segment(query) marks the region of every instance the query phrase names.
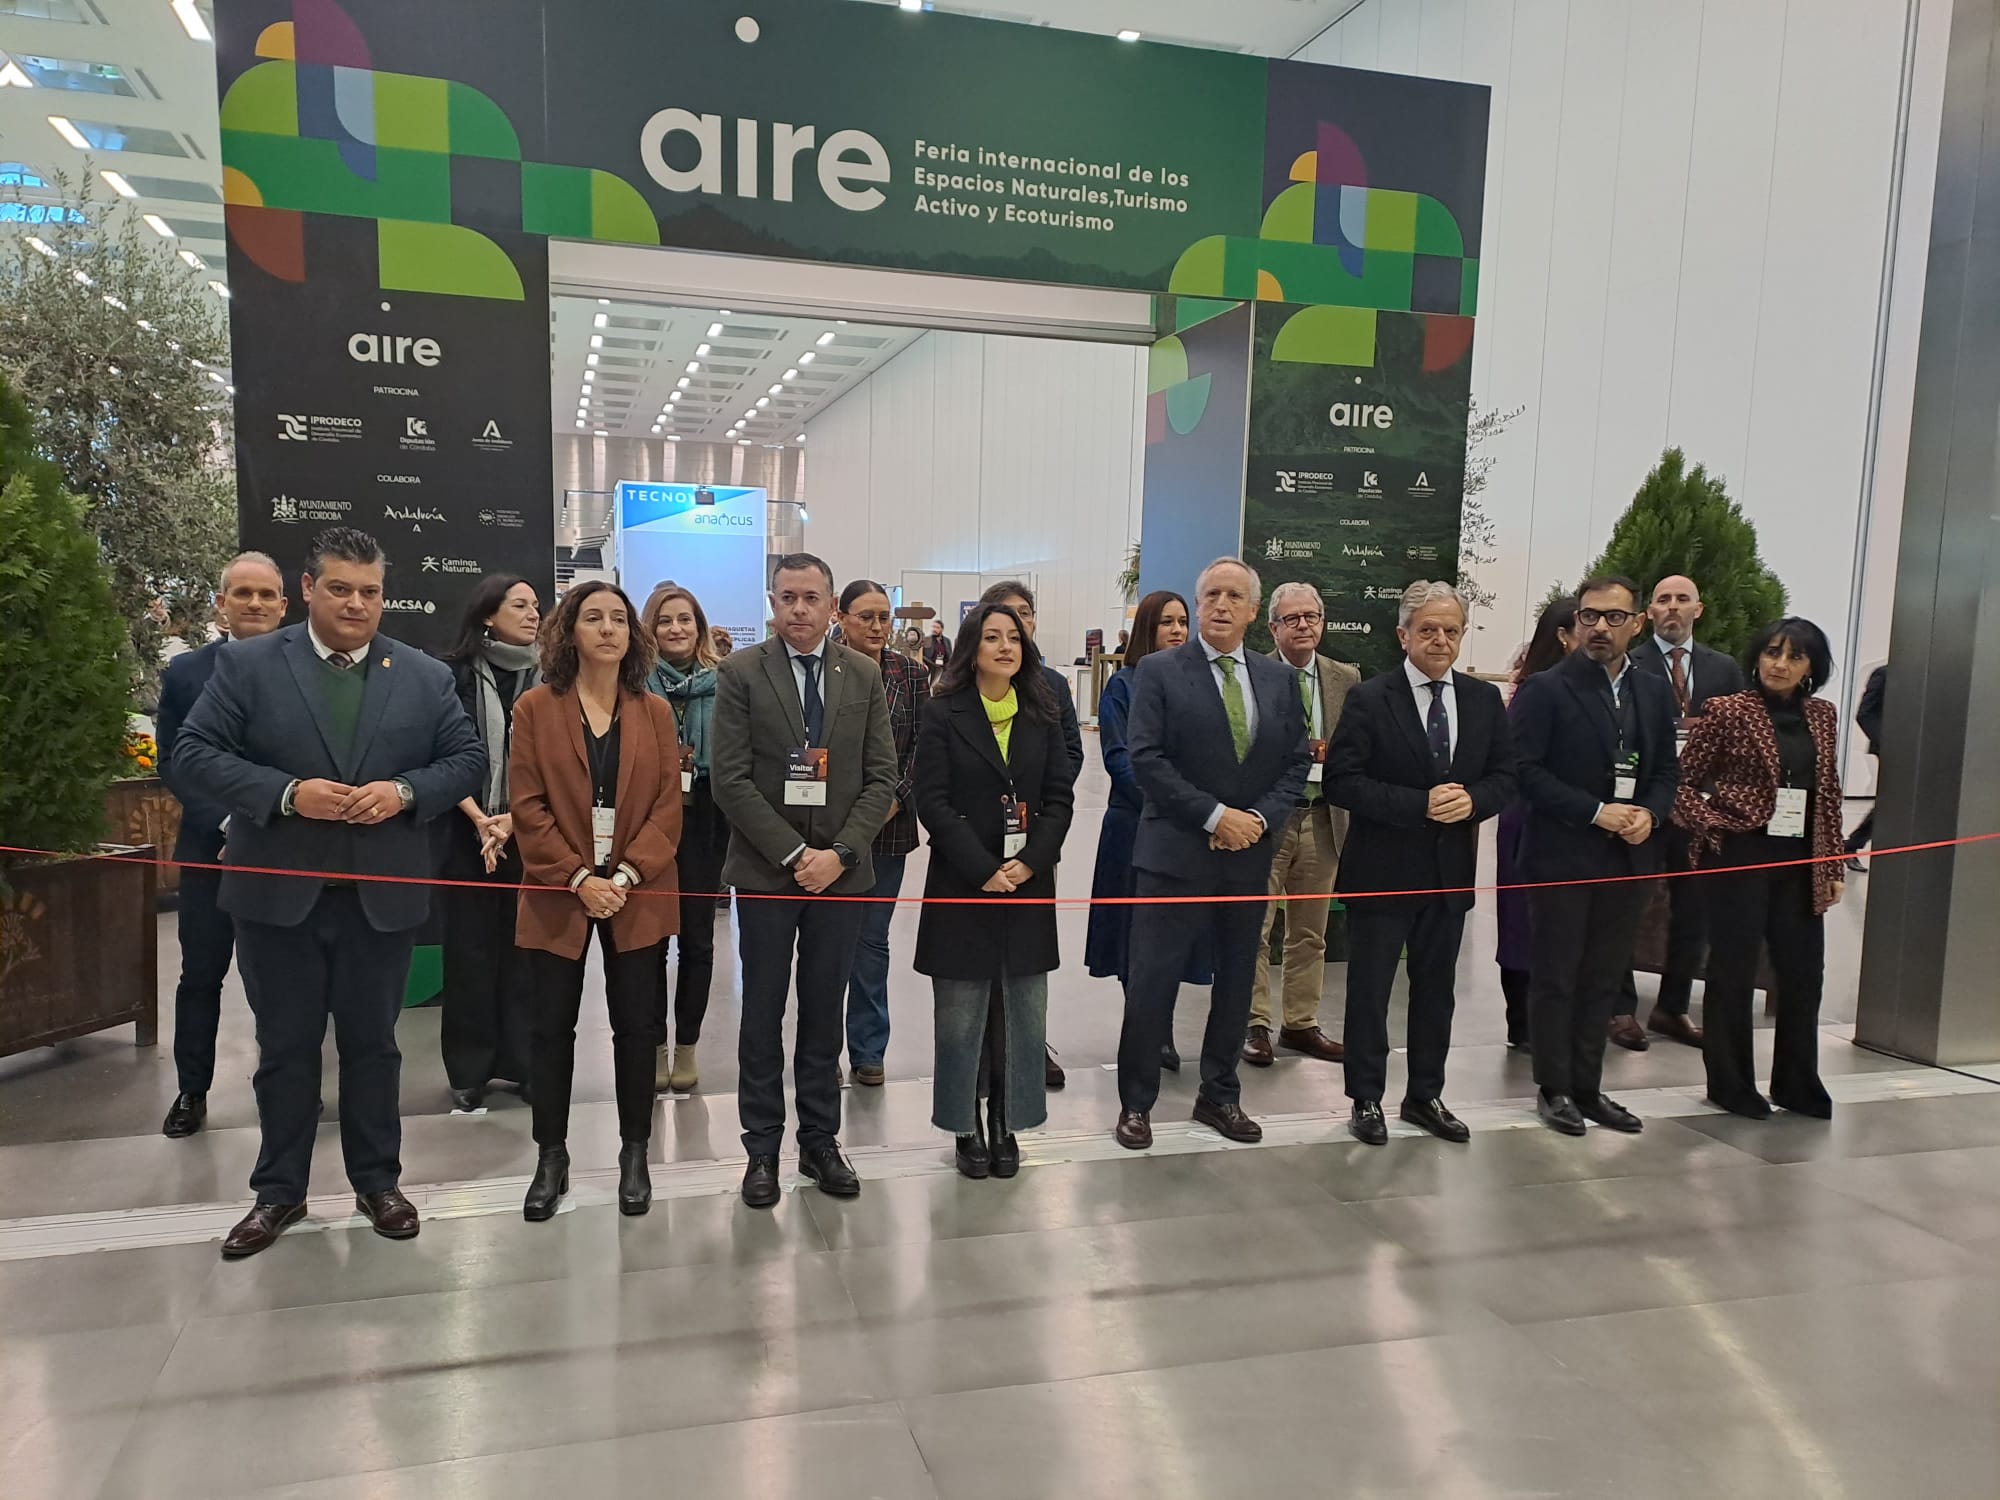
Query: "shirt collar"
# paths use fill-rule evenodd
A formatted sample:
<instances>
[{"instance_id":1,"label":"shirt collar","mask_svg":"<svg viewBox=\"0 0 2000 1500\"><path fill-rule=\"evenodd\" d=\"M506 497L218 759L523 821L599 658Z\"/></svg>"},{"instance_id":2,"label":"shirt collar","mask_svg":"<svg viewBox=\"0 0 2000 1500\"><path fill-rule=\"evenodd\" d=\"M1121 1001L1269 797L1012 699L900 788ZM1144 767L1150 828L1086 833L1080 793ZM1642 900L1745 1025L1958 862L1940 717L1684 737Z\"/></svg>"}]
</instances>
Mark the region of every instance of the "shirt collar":
<instances>
[{"instance_id":1,"label":"shirt collar","mask_svg":"<svg viewBox=\"0 0 2000 1500\"><path fill-rule=\"evenodd\" d=\"M1433 681L1405 655L1403 664L1406 677L1414 689L1427 689ZM1439 680L1449 687L1452 681L1451 673L1448 672L1445 677Z\"/></svg>"},{"instance_id":2,"label":"shirt collar","mask_svg":"<svg viewBox=\"0 0 2000 1500\"><path fill-rule=\"evenodd\" d=\"M1691 632L1689 638L1678 647L1655 635L1651 638L1663 656L1669 655L1676 649L1685 649L1691 658L1693 650L1694 640Z\"/></svg>"},{"instance_id":3,"label":"shirt collar","mask_svg":"<svg viewBox=\"0 0 2000 1500\"><path fill-rule=\"evenodd\" d=\"M788 654L788 660L794 660L804 656L819 659L824 658L827 642L823 637L814 651L808 652L800 652L787 641L783 643Z\"/></svg>"},{"instance_id":4,"label":"shirt collar","mask_svg":"<svg viewBox=\"0 0 2000 1500\"><path fill-rule=\"evenodd\" d=\"M1225 655L1231 657L1240 665L1248 665L1243 644L1240 641L1238 647L1228 653L1217 649L1203 637L1197 636L1207 659L1211 664Z\"/></svg>"},{"instance_id":5,"label":"shirt collar","mask_svg":"<svg viewBox=\"0 0 2000 1500\"><path fill-rule=\"evenodd\" d=\"M317 635L308 620L307 627L309 641L317 657L323 661L328 660L335 653L333 648L325 644ZM351 661L358 662L366 659L372 649L373 639L354 651L345 653Z\"/></svg>"}]
</instances>

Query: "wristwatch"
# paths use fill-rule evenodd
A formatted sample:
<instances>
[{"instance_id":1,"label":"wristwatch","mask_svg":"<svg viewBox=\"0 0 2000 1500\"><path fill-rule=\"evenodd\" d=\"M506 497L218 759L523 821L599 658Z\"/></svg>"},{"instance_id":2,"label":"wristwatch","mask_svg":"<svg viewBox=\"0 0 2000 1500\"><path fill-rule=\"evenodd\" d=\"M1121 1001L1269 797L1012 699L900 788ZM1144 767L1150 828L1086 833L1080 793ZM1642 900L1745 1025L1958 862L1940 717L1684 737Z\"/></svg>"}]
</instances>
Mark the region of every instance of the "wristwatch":
<instances>
[{"instance_id":1,"label":"wristwatch","mask_svg":"<svg viewBox=\"0 0 2000 1500\"><path fill-rule=\"evenodd\" d=\"M627 871L621 867L610 878L610 883L621 890L629 889L634 883Z\"/></svg>"},{"instance_id":2,"label":"wristwatch","mask_svg":"<svg viewBox=\"0 0 2000 1500\"><path fill-rule=\"evenodd\" d=\"M843 844L837 842L831 845L831 849L837 856L843 868L850 870L854 869L858 863L858 856L855 851Z\"/></svg>"}]
</instances>

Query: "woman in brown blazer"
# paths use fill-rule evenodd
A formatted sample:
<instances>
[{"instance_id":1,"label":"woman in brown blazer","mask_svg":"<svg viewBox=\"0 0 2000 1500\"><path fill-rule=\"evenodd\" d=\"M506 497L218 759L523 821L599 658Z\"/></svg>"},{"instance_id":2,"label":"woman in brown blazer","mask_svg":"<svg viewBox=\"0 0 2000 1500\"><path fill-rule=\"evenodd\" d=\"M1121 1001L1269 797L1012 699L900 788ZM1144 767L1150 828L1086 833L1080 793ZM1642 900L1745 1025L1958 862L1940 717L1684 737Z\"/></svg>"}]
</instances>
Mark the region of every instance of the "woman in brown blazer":
<instances>
[{"instance_id":1,"label":"woman in brown blazer","mask_svg":"<svg viewBox=\"0 0 2000 1500\"><path fill-rule=\"evenodd\" d=\"M534 993L531 1032L533 1131L540 1157L523 1206L527 1220L547 1220L568 1188L567 1131L575 1041L587 951L593 928L602 953L614 1055L614 1075L621 1136L619 1203L624 1214L646 1213L652 1194L646 1158L653 1112L655 1052L664 1034L662 951L680 922L675 854L681 831L680 751L672 709L646 688L655 653L627 596L615 586L593 580L569 592L541 634L542 682L516 703L509 779L514 831L525 869L515 937Z\"/></svg>"},{"instance_id":2,"label":"woman in brown blazer","mask_svg":"<svg viewBox=\"0 0 2000 1500\"><path fill-rule=\"evenodd\" d=\"M1697 876L1709 911L1703 1047L1709 1100L1734 1113L1763 1120L1777 1107L1828 1119L1833 1106L1817 1072L1817 1026L1824 976L1824 913L1841 899L1843 844L1835 710L1816 695L1833 673L1832 653L1823 632L1808 620L1787 617L1763 628L1743 659L1753 686L1743 692L1711 700L1693 727L1683 753L1673 822L1690 832L1690 862L1719 872ZM1752 1004L1761 948L1768 944L1777 983L1777 1017L1769 1098L1756 1088L1752 1042Z\"/></svg>"}]
</instances>

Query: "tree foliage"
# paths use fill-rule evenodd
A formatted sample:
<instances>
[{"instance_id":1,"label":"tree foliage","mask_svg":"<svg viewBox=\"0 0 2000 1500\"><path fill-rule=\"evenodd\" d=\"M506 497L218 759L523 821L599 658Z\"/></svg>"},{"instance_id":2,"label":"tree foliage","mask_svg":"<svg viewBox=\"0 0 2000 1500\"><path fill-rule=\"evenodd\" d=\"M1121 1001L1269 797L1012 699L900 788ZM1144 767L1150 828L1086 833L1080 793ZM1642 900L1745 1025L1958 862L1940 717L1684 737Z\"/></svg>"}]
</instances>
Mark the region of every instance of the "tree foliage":
<instances>
[{"instance_id":1,"label":"tree foliage","mask_svg":"<svg viewBox=\"0 0 2000 1500\"><path fill-rule=\"evenodd\" d=\"M1787 589L1759 557L1755 529L1719 480L1698 464L1689 469L1681 449L1668 448L1614 528L1608 547L1588 571L1623 574L1635 580L1642 591L1650 591L1660 579L1680 573L1695 580L1706 608L1697 635L1705 643L1732 656L1740 654L1760 627L1786 613Z\"/></svg>"},{"instance_id":2,"label":"tree foliage","mask_svg":"<svg viewBox=\"0 0 2000 1500\"><path fill-rule=\"evenodd\" d=\"M86 224L47 225L0 248L0 360L32 414L36 449L58 466L64 486L81 498L110 575L115 616L126 623L139 673L150 682L168 626L150 612L154 599L164 599L171 621L206 623L217 573L235 548L235 507L229 400L222 381L229 357L222 303L161 238L133 213L58 181L63 206L83 214Z\"/></svg>"},{"instance_id":3,"label":"tree foliage","mask_svg":"<svg viewBox=\"0 0 2000 1500\"><path fill-rule=\"evenodd\" d=\"M129 672L122 658L126 631L113 606L111 587L81 501L64 491L56 466L35 456L32 418L4 379L0 379L0 622L0 845L65 852L90 848L103 832L105 789L122 768ZM0 867L18 857L0 854Z\"/></svg>"},{"instance_id":4,"label":"tree foliage","mask_svg":"<svg viewBox=\"0 0 2000 1500\"><path fill-rule=\"evenodd\" d=\"M1462 493L1457 587L1470 615L1493 606L1496 596L1492 589L1481 583L1474 570L1497 562L1497 527L1482 500L1495 459L1492 454L1478 451L1496 439L1526 408L1518 406L1510 411L1480 410L1476 401L1471 404L1467 432L1467 456Z\"/></svg>"}]
</instances>

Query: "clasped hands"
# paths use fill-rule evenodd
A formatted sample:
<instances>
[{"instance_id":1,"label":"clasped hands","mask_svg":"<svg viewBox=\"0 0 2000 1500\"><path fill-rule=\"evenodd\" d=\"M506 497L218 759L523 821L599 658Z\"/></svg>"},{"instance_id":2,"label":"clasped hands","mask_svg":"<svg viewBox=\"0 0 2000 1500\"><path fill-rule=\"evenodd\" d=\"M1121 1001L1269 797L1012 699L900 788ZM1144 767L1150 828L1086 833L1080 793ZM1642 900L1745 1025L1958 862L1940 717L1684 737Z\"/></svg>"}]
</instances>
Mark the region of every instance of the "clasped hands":
<instances>
[{"instance_id":1,"label":"clasped hands","mask_svg":"<svg viewBox=\"0 0 2000 1500\"><path fill-rule=\"evenodd\" d=\"M1630 845L1642 845L1650 836L1654 828L1653 815L1646 809L1632 804L1606 803L1593 820L1596 826L1614 835Z\"/></svg>"},{"instance_id":2,"label":"clasped hands","mask_svg":"<svg viewBox=\"0 0 2000 1500\"><path fill-rule=\"evenodd\" d=\"M1209 839L1209 846L1213 851L1236 852L1251 847L1263 837L1266 830L1263 821L1252 813L1225 807Z\"/></svg>"},{"instance_id":3,"label":"clasped hands","mask_svg":"<svg viewBox=\"0 0 2000 1500\"><path fill-rule=\"evenodd\" d=\"M487 874L496 871L501 853L513 834L511 812L489 816L481 815L473 820L480 837L480 852Z\"/></svg>"},{"instance_id":4,"label":"clasped hands","mask_svg":"<svg viewBox=\"0 0 2000 1500\"><path fill-rule=\"evenodd\" d=\"M607 878L591 875L579 882L576 893L590 916L599 919L608 919L621 911L627 900L627 891Z\"/></svg>"},{"instance_id":5,"label":"clasped hands","mask_svg":"<svg viewBox=\"0 0 2000 1500\"><path fill-rule=\"evenodd\" d=\"M335 821L369 827L383 822L403 812L402 793L393 780L378 780L356 788L331 780L316 778L299 781L292 795L292 810L300 816L323 821Z\"/></svg>"},{"instance_id":6,"label":"clasped hands","mask_svg":"<svg viewBox=\"0 0 2000 1500\"><path fill-rule=\"evenodd\" d=\"M1444 824L1453 824L1465 821L1473 816L1474 804L1469 792L1459 783L1447 783L1432 787L1428 794L1427 819Z\"/></svg>"},{"instance_id":7,"label":"clasped hands","mask_svg":"<svg viewBox=\"0 0 2000 1500\"><path fill-rule=\"evenodd\" d=\"M1011 893L1027 883L1034 877L1034 872L1018 859L1009 859L980 887L984 892L1000 894Z\"/></svg>"}]
</instances>

